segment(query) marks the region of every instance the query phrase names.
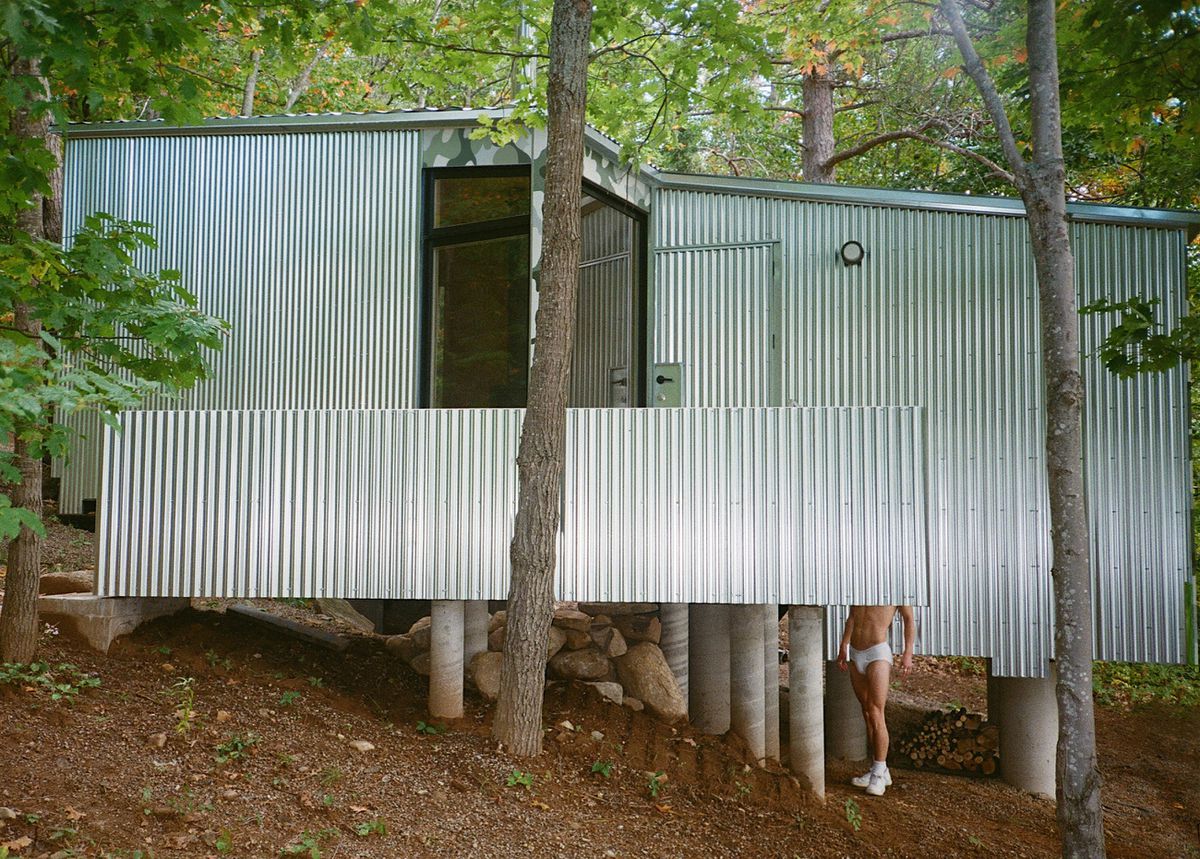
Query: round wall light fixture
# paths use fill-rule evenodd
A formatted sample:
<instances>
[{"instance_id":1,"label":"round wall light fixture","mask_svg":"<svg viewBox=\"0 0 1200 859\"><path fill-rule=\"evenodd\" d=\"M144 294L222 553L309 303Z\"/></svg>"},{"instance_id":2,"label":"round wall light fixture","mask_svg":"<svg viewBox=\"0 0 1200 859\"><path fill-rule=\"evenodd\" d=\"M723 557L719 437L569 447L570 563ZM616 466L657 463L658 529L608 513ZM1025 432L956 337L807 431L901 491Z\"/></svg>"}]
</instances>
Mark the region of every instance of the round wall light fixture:
<instances>
[{"instance_id":1,"label":"round wall light fixture","mask_svg":"<svg viewBox=\"0 0 1200 859\"><path fill-rule=\"evenodd\" d=\"M843 263L847 266L854 266L861 265L865 256L865 251L861 243L857 241L851 240L844 243L841 247L840 253Z\"/></svg>"}]
</instances>

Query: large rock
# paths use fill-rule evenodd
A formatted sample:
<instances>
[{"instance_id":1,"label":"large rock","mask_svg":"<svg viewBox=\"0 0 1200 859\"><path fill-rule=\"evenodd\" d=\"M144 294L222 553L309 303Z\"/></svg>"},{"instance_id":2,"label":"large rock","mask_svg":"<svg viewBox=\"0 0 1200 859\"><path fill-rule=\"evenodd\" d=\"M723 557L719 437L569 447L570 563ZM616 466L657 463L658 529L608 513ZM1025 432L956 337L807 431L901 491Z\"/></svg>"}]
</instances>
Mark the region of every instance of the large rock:
<instances>
[{"instance_id":1,"label":"large rock","mask_svg":"<svg viewBox=\"0 0 1200 859\"><path fill-rule=\"evenodd\" d=\"M591 636L588 632L577 630L563 630L566 637L566 647L571 650L578 650L586 647L592 644L592 640Z\"/></svg>"},{"instance_id":2,"label":"large rock","mask_svg":"<svg viewBox=\"0 0 1200 859\"><path fill-rule=\"evenodd\" d=\"M503 661L503 653L489 651L478 653L473 657L469 666L469 675L476 688L487 701L492 702L497 701L499 693L501 669Z\"/></svg>"},{"instance_id":3,"label":"large rock","mask_svg":"<svg viewBox=\"0 0 1200 859\"><path fill-rule=\"evenodd\" d=\"M620 656L627 652L627 643L621 632L615 627L593 627L590 633L591 639L600 651L610 658Z\"/></svg>"},{"instance_id":4,"label":"large rock","mask_svg":"<svg viewBox=\"0 0 1200 859\"><path fill-rule=\"evenodd\" d=\"M632 642L644 641L659 644L661 637L661 621L655 615L624 615L614 617L614 625L622 634L627 641Z\"/></svg>"},{"instance_id":5,"label":"large rock","mask_svg":"<svg viewBox=\"0 0 1200 859\"><path fill-rule=\"evenodd\" d=\"M349 625L364 632L374 632L375 628L374 622L359 612L347 600L336 598L317 598L316 603L317 611Z\"/></svg>"},{"instance_id":6,"label":"large rock","mask_svg":"<svg viewBox=\"0 0 1200 859\"><path fill-rule=\"evenodd\" d=\"M414 658L421 653L414 640L412 634L400 634L387 637L385 644L385 648L390 651L395 653L407 663L411 664Z\"/></svg>"},{"instance_id":7,"label":"large rock","mask_svg":"<svg viewBox=\"0 0 1200 859\"><path fill-rule=\"evenodd\" d=\"M620 684L613 682L589 682L584 685L592 687L598 692L603 699L618 706L622 704L624 700L624 693Z\"/></svg>"},{"instance_id":8,"label":"large rock","mask_svg":"<svg viewBox=\"0 0 1200 859\"><path fill-rule=\"evenodd\" d=\"M490 651L499 652L503 651L506 638L507 626L501 626L489 632L488 639L488 646Z\"/></svg>"},{"instance_id":9,"label":"large rock","mask_svg":"<svg viewBox=\"0 0 1200 859\"><path fill-rule=\"evenodd\" d=\"M408 635L410 635L418 651L429 651L431 644L431 618L427 616L416 621L410 629Z\"/></svg>"},{"instance_id":10,"label":"large rock","mask_svg":"<svg viewBox=\"0 0 1200 859\"><path fill-rule=\"evenodd\" d=\"M429 652L423 652L418 654L411 660L409 664L412 670L419 675L429 677L431 669L431 657Z\"/></svg>"},{"instance_id":11,"label":"large rock","mask_svg":"<svg viewBox=\"0 0 1200 859\"><path fill-rule=\"evenodd\" d=\"M552 658L549 663L552 674L561 679L570 680L598 681L607 679L611 669L610 661L594 646L579 650L569 650L561 651Z\"/></svg>"},{"instance_id":12,"label":"large rock","mask_svg":"<svg viewBox=\"0 0 1200 859\"><path fill-rule=\"evenodd\" d=\"M564 630L552 626L549 631L548 639L547 658L549 660L562 650L566 642L566 634Z\"/></svg>"},{"instance_id":13,"label":"large rock","mask_svg":"<svg viewBox=\"0 0 1200 859\"><path fill-rule=\"evenodd\" d=\"M550 627L547 644L547 661L562 649L566 642L566 635L565 631L556 627ZM502 626L488 634L488 650L495 652L504 652L507 636L507 626Z\"/></svg>"},{"instance_id":14,"label":"large rock","mask_svg":"<svg viewBox=\"0 0 1200 859\"><path fill-rule=\"evenodd\" d=\"M667 723L674 723L687 717L687 706L672 672L659 648L648 642L640 642L631 646L624 655L615 659L618 674L626 695L641 701L648 710Z\"/></svg>"},{"instance_id":15,"label":"large rock","mask_svg":"<svg viewBox=\"0 0 1200 859\"><path fill-rule=\"evenodd\" d=\"M496 612L490 617L488 625L488 632L490 633L505 626L507 621L507 614L506 610L501 610Z\"/></svg>"},{"instance_id":16,"label":"large rock","mask_svg":"<svg viewBox=\"0 0 1200 859\"><path fill-rule=\"evenodd\" d=\"M625 615L650 614L658 611L658 603L586 603L579 603L579 611L592 616L603 615L614 617Z\"/></svg>"},{"instance_id":17,"label":"large rock","mask_svg":"<svg viewBox=\"0 0 1200 859\"><path fill-rule=\"evenodd\" d=\"M92 571L82 570L80 571L47 573L41 576L39 582L39 595L57 595L75 593L93 593L95 573Z\"/></svg>"},{"instance_id":18,"label":"large rock","mask_svg":"<svg viewBox=\"0 0 1200 859\"><path fill-rule=\"evenodd\" d=\"M591 624L591 617L583 612L559 607L554 613L553 625L562 629L582 631L586 632Z\"/></svg>"}]
</instances>

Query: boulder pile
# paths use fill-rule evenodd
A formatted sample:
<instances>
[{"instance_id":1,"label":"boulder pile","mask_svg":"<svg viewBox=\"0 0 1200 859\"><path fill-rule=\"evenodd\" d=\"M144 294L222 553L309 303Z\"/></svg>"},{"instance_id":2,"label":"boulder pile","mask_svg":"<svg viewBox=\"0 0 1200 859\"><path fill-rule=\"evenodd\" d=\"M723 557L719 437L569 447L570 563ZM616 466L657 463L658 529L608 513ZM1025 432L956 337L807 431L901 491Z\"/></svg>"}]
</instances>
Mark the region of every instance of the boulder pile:
<instances>
[{"instance_id":1,"label":"boulder pile","mask_svg":"<svg viewBox=\"0 0 1200 859\"><path fill-rule=\"evenodd\" d=\"M644 709L670 724L687 718L686 702L659 646L662 628L656 603L581 603L576 607L561 607L556 610L549 637L546 659L548 678L558 681L577 681L592 686L604 700L636 710ZM488 702L498 698L500 673L507 632L507 612L498 611L490 616L488 627L488 651L476 654L466 668L466 677ZM429 675L431 633L429 616L418 620L407 633L389 637L386 645L419 674Z\"/></svg>"}]
</instances>

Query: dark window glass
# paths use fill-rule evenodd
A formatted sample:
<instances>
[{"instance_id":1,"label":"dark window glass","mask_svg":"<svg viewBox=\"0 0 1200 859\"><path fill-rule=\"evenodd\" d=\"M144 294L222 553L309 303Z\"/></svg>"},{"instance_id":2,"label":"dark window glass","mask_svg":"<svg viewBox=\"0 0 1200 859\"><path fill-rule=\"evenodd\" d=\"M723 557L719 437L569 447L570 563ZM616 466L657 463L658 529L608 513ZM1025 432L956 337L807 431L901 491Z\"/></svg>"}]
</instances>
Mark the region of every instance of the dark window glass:
<instances>
[{"instance_id":1,"label":"dark window glass","mask_svg":"<svg viewBox=\"0 0 1200 859\"><path fill-rule=\"evenodd\" d=\"M528 175L510 176L473 177L469 176L437 178L434 185L433 228L483 222L530 215L530 180Z\"/></svg>"},{"instance_id":2,"label":"dark window glass","mask_svg":"<svg viewBox=\"0 0 1200 859\"><path fill-rule=\"evenodd\" d=\"M529 347L529 239L526 233L502 238L434 248L432 391L432 407L444 408L525 407L526 401Z\"/></svg>"}]
</instances>

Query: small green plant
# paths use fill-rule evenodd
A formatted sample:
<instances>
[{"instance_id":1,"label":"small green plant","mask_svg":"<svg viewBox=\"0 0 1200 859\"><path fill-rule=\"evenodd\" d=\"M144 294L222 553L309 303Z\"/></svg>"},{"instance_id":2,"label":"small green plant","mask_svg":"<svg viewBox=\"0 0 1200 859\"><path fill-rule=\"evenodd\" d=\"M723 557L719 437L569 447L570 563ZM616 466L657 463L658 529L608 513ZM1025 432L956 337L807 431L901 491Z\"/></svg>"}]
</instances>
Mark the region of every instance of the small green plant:
<instances>
[{"instance_id":1,"label":"small green plant","mask_svg":"<svg viewBox=\"0 0 1200 859\"><path fill-rule=\"evenodd\" d=\"M221 854L227 854L233 851L233 840L232 833L227 829L223 829L216 838L214 845L215 849Z\"/></svg>"},{"instance_id":2,"label":"small green plant","mask_svg":"<svg viewBox=\"0 0 1200 859\"><path fill-rule=\"evenodd\" d=\"M336 800L333 794L326 793L322 797L322 805L326 808L332 808L335 804Z\"/></svg>"},{"instance_id":3,"label":"small green plant","mask_svg":"<svg viewBox=\"0 0 1200 859\"><path fill-rule=\"evenodd\" d=\"M418 721L417 726L418 733L426 735L437 735L445 732L446 729L444 725L432 723L428 723L424 721Z\"/></svg>"},{"instance_id":4,"label":"small green plant","mask_svg":"<svg viewBox=\"0 0 1200 859\"><path fill-rule=\"evenodd\" d=\"M176 710L175 714L177 719L175 729L178 734L185 734L190 730L195 714L194 710L195 700L194 678L188 677L179 679L169 688L168 693L176 702Z\"/></svg>"},{"instance_id":5,"label":"small green plant","mask_svg":"<svg viewBox=\"0 0 1200 859\"><path fill-rule=\"evenodd\" d=\"M323 829L316 832L306 831L301 834L295 842L283 848L280 852L284 855L295 855L306 854L312 859L321 859L320 842L338 834L338 829Z\"/></svg>"},{"instance_id":6,"label":"small green plant","mask_svg":"<svg viewBox=\"0 0 1200 859\"><path fill-rule=\"evenodd\" d=\"M591 767L591 773L600 775L605 778L610 777L613 769L613 764L609 761L596 760Z\"/></svg>"},{"instance_id":7,"label":"small green plant","mask_svg":"<svg viewBox=\"0 0 1200 859\"><path fill-rule=\"evenodd\" d=\"M856 801L852 798L847 798L844 804L845 818L856 832L860 830L862 825L862 819L861 810Z\"/></svg>"},{"instance_id":8,"label":"small green plant","mask_svg":"<svg viewBox=\"0 0 1200 859\"><path fill-rule=\"evenodd\" d=\"M316 676L311 676L307 679L311 687L318 688L324 688L324 683L323 678Z\"/></svg>"},{"instance_id":9,"label":"small green plant","mask_svg":"<svg viewBox=\"0 0 1200 859\"><path fill-rule=\"evenodd\" d=\"M258 742L258 737L249 731L244 737L235 734L227 740L216 747L217 759L221 764L242 759L248 755L252 747Z\"/></svg>"},{"instance_id":10,"label":"small green plant","mask_svg":"<svg viewBox=\"0 0 1200 859\"><path fill-rule=\"evenodd\" d=\"M647 788L652 798L657 798L665 788L667 777L664 771L658 770L648 776L647 784Z\"/></svg>"},{"instance_id":11,"label":"small green plant","mask_svg":"<svg viewBox=\"0 0 1200 859\"><path fill-rule=\"evenodd\" d=\"M22 684L33 689L48 691L52 701L72 704L79 693L87 689L95 688L101 685L99 677L81 671L72 663L61 663L53 667L45 662L35 661L27 664L17 663L5 663L0 666L0 685L13 684Z\"/></svg>"},{"instance_id":12,"label":"small green plant","mask_svg":"<svg viewBox=\"0 0 1200 859\"><path fill-rule=\"evenodd\" d=\"M306 609L310 607L310 601L302 598L280 598L278 601L293 608Z\"/></svg>"},{"instance_id":13,"label":"small green plant","mask_svg":"<svg viewBox=\"0 0 1200 859\"><path fill-rule=\"evenodd\" d=\"M534 778L532 774L514 768L507 778L506 784L509 787L523 786L528 790L532 788Z\"/></svg>"},{"instance_id":14,"label":"small green plant","mask_svg":"<svg viewBox=\"0 0 1200 859\"><path fill-rule=\"evenodd\" d=\"M387 834L387 828L385 822L380 819L373 819L354 826L354 830L357 835L361 837L367 837L371 835L377 835L382 836Z\"/></svg>"},{"instance_id":15,"label":"small green plant","mask_svg":"<svg viewBox=\"0 0 1200 859\"><path fill-rule=\"evenodd\" d=\"M973 835L968 835L968 843L973 847L979 849L983 848L985 846L983 841L977 837Z\"/></svg>"},{"instance_id":16,"label":"small green plant","mask_svg":"<svg viewBox=\"0 0 1200 859\"><path fill-rule=\"evenodd\" d=\"M301 699L301 692L289 690L282 693L278 702L280 707L288 708L292 706Z\"/></svg>"},{"instance_id":17,"label":"small green plant","mask_svg":"<svg viewBox=\"0 0 1200 859\"><path fill-rule=\"evenodd\" d=\"M227 657L221 657L214 649L210 649L205 652L205 659L211 670L220 667L227 671L232 669L232 661Z\"/></svg>"},{"instance_id":18,"label":"small green plant","mask_svg":"<svg viewBox=\"0 0 1200 859\"><path fill-rule=\"evenodd\" d=\"M321 774L321 781L323 785L327 787L335 785L341 782L344 778L344 774L342 770L335 766L325 767Z\"/></svg>"},{"instance_id":19,"label":"small green plant","mask_svg":"<svg viewBox=\"0 0 1200 859\"><path fill-rule=\"evenodd\" d=\"M752 790L751 786L736 779L734 783L736 791L736 796L739 800L751 795Z\"/></svg>"},{"instance_id":20,"label":"small green plant","mask_svg":"<svg viewBox=\"0 0 1200 859\"><path fill-rule=\"evenodd\" d=\"M166 645L161 645L154 649L158 654L165 656L170 656L172 653L172 648Z\"/></svg>"},{"instance_id":21,"label":"small green plant","mask_svg":"<svg viewBox=\"0 0 1200 859\"><path fill-rule=\"evenodd\" d=\"M1131 707L1158 701L1189 707L1200 706L1200 669L1195 666L1179 666L1135 663L1096 662L1094 666L1093 685L1096 701L1104 706Z\"/></svg>"}]
</instances>

